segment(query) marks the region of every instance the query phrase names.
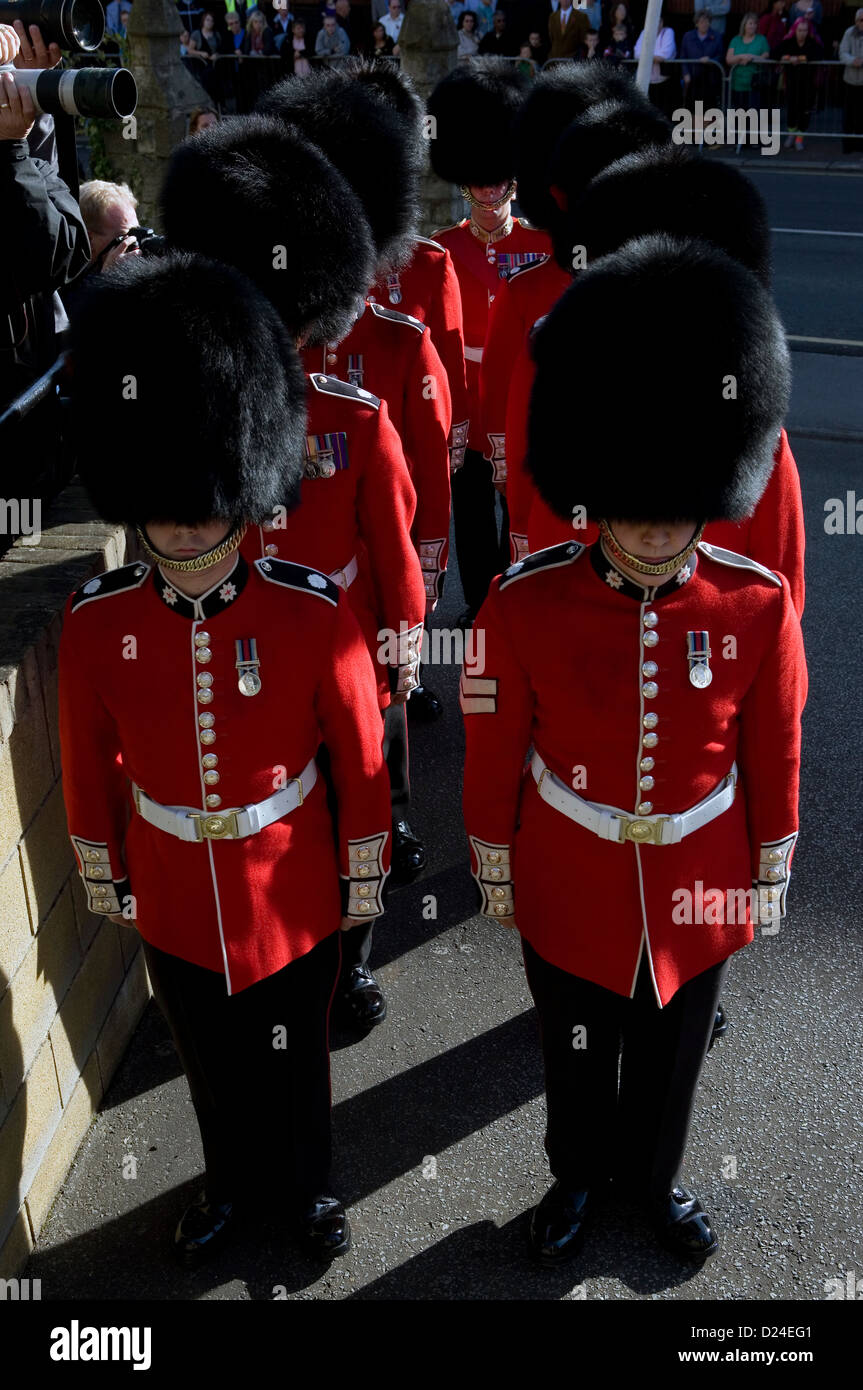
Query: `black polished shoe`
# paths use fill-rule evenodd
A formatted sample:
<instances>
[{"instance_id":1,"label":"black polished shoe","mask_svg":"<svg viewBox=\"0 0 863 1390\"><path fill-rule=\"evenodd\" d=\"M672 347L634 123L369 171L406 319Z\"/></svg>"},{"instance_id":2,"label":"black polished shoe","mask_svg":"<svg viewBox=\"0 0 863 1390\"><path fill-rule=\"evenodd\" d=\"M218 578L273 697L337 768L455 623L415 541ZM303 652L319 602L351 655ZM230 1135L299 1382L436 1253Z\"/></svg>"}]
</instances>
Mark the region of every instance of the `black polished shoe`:
<instances>
[{"instance_id":1,"label":"black polished shoe","mask_svg":"<svg viewBox=\"0 0 863 1390\"><path fill-rule=\"evenodd\" d=\"M340 982L337 1001L338 1006L337 1017L339 1022L363 1030L367 1030L383 1022L387 1013L387 1004L381 987L366 965L356 965L351 968L345 980Z\"/></svg>"},{"instance_id":2,"label":"black polished shoe","mask_svg":"<svg viewBox=\"0 0 863 1390\"><path fill-rule=\"evenodd\" d=\"M588 1191L584 1189L575 1190L564 1187L560 1182L556 1182L532 1213L529 1232L529 1246L532 1256L540 1262L547 1265L559 1264L574 1257L581 1248L587 1212Z\"/></svg>"},{"instance_id":3,"label":"black polished shoe","mask_svg":"<svg viewBox=\"0 0 863 1390\"><path fill-rule=\"evenodd\" d=\"M675 1187L669 1195L654 1204L654 1215L656 1234L661 1244L675 1254L688 1259L701 1260L715 1253L719 1246L719 1240L697 1198L685 1188Z\"/></svg>"},{"instance_id":4,"label":"black polished shoe","mask_svg":"<svg viewBox=\"0 0 863 1390\"><path fill-rule=\"evenodd\" d=\"M426 852L423 843L413 832L407 821L401 820L393 823L392 870L393 879L397 882L407 883L416 878L426 867Z\"/></svg>"},{"instance_id":5,"label":"black polished shoe","mask_svg":"<svg viewBox=\"0 0 863 1390\"><path fill-rule=\"evenodd\" d=\"M351 1243L351 1230L345 1208L338 1199L330 1195L320 1195L306 1208L300 1218L300 1240L306 1253L316 1258L330 1258L347 1252Z\"/></svg>"},{"instance_id":6,"label":"black polished shoe","mask_svg":"<svg viewBox=\"0 0 863 1390\"><path fill-rule=\"evenodd\" d=\"M729 1024L727 1017L721 1004L717 1007L711 1038L707 1051L709 1052L716 1041L724 1036L728 1030Z\"/></svg>"},{"instance_id":7,"label":"black polished shoe","mask_svg":"<svg viewBox=\"0 0 863 1390\"><path fill-rule=\"evenodd\" d=\"M407 711L408 719L413 722L428 723L434 722L444 714L444 707L439 697L424 684L413 689L407 702Z\"/></svg>"},{"instance_id":8,"label":"black polished shoe","mask_svg":"<svg viewBox=\"0 0 863 1390\"><path fill-rule=\"evenodd\" d=\"M174 1249L177 1257L186 1267L193 1267L208 1258L223 1246L228 1234L233 1208L232 1203L210 1204L205 1193L201 1193L194 1203L187 1208L177 1227L174 1238Z\"/></svg>"}]
</instances>

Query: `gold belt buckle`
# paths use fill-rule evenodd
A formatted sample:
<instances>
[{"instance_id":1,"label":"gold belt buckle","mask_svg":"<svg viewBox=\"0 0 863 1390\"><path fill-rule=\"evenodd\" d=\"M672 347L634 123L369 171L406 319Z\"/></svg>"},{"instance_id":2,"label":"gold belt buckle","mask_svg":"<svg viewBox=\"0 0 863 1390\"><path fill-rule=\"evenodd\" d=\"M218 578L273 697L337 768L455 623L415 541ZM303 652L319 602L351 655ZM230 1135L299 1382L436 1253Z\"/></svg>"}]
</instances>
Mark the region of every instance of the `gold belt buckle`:
<instances>
[{"instance_id":1,"label":"gold belt buckle","mask_svg":"<svg viewBox=\"0 0 863 1390\"><path fill-rule=\"evenodd\" d=\"M626 818L623 822L623 839L639 844L654 843L658 845L662 845L662 827L669 817L665 816L658 816L653 821L642 818Z\"/></svg>"},{"instance_id":2,"label":"gold belt buckle","mask_svg":"<svg viewBox=\"0 0 863 1390\"><path fill-rule=\"evenodd\" d=\"M189 817L194 824L197 841L225 838L229 836L240 839L236 810L230 810L217 814L192 813Z\"/></svg>"},{"instance_id":3,"label":"gold belt buckle","mask_svg":"<svg viewBox=\"0 0 863 1390\"><path fill-rule=\"evenodd\" d=\"M302 805L304 797L302 779L301 777L297 777L291 780L297 785L299 797L297 805L298 807Z\"/></svg>"}]
</instances>

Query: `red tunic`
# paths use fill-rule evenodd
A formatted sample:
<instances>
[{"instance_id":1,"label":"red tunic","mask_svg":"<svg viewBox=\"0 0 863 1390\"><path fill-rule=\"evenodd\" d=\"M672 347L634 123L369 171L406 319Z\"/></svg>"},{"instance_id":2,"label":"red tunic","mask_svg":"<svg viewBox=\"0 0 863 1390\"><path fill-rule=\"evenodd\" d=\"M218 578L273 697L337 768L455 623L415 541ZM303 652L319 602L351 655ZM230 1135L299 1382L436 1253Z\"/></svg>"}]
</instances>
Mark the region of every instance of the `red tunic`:
<instances>
[{"instance_id":1,"label":"red tunic","mask_svg":"<svg viewBox=\"0 0 863 1390\"><path fill-rule=\"evenodd\" d=\"M450 252L460 287L464 328L464 346L470 422L469 446L480 451L485 445L480 416L479 373L488 326L490 308L505 276L517 266L540 258L551 251L550 240L546 233L532 228L518 219L514 219L512 232L506 237L486 245L472 233L470 219L466 218L456 224L435 233L435 239Z\"/></svg>"},{"instance_id":2,"label":"red tunic","mask_svg":"<svg viewBox=\"0 0 863 1390\"><path fill-rule=\"evenodd\" d=\"M346 588L378 671L381 706L389 703L389 675L384 663L377 660L381 629L408 634L421 632L425 611L425 590L420 563L410 535L417 501L398 434L390 421L386 405L368 390L315 372L309 376L307 462L299 506L269 527L250 527L241 549L249 562L265 556L287 559L319 569L345 588L345 572L358 574ZM416 676L415 666L407 659L398 667L399 684Z\"/></svg>"},{"instance_id":3,"label":"red tunic","mask_svg":"<svg viewBox=\"0 0 863 1390\"><path fill-rule=\"evenodd\" d=\"M491 916L497 899L513 904L516 926L546 961L631 998L642 951L647 951L658 1001L664 1006L682 984L745 945L754 935L749 910L698 912L699 894L747 892L754 878L779 899L772 910L781 911L796 832L801 720L807 681L800 626L786 581L744 557L701 544L696 562L655 590L644 590L623 579L598 544L588 549L573 543L534 554L495 580L475 623L479 664L464 669L461 693L467 739L463 811L472 846L472 866ZM683 813L709 795L737 763L740 777L735 800L723 814L673 845L604 840L543 800L523 760L531 744L568 790L634 817ZM709 633L711 684L699 689L690 682L686 633ZM691 896L690 925L680 922L680 891Z\"/></svg>"},{"instance_id":4,"label":"red tunic","mask_svg":"<svg viewBox=\"0 0 863 1390\"><path fill-rule=\"evenodd\" d=\"M521 266L510 272L496 295L489 314L488 326L479 373L479 391L482 440L487 441L486 456L495 466L495 481L506 479L506 444L505 437L508 394L513 367L534 323L547 312L572 281L572 277L558 266L553 257L547 256Z\"/></svg>"},{"instance_id":5,"label":"red tunic","mask_svg":"<svg viewBox=\"0 0 863 1390\"><path fill-rule=\"evenodd\" d=\"M70 832L93 911L120 912L126 902L144 938L163 951L225 975L228 993L236 993L303 955L339 927L342 911L339 874L357 881L358 849L363 843L373 889L365 916L380 912L380 886L388 870L389 789L380 749L380 723L372 665L350 607L335 585L308 568L266 560L250 567L240 555L231 574L195 602L180 594L163 571L138 562L89 581L67 604L60 651L60 727L64 794ZM186 842L144 820L132 807L129 779L162 806L191 808L210 816L262 801L302 773L323 740L329 749L338 803L340 848L337 859L323 778L319 776L302 803L283 818L246 837ZM255 641L261 690L251 698L239 692L236 643Z\"/></svg>"},{"instance_id":6,"label":"red tunic","mask_svg":"<svg viewBox=\"0 0 863 1390\"><path fill-rule=\"evenodd\" d=\"M766 488L752 516L740 522L710 522L705 529L704 541L748 556L768 568L781 572L788 580L796 611L802 617L805 597L804 567L805 533L800 478L784 427L776 446L774 467ZM519 354L512 376L507 414L507 436L509 443L507 498L510 518L513 558L573 539L589 545L597 539L598 529L592 522L574 532L572 525L555 514L539 495L523 464L526 448L526 424L535 368L526 343ZM573 438L577 447L577 424ZM614 447L611 433L610 450Z\"/></svg>"},{"instance_id":7,"label":"red tunic","mask_svg":"<svg viewBox=\"0 0 863 1390\"><path fill-rule=\"evenodd\" d=\"M465 375L463 322L459 285L449 252L435 241L417 236L413 258L406 267L374 285L367 298L426 322L448 378L452 403L452 425L450 443L455 468L461 465L467 437L468 405Z\"/></svg>"},{"instance_id":8,"label":"red tunic","mask_svg":"<svg viewBox=\"0 0 863 1390\"><path fill-rule=\"evenodd\" d=\"M447 377L426 326L418 319L375 303L367 306L345 339L303 352L304 363L310 372L320 371L369 390L386 402L390 420L399 433L417 497L417 507L411 534L424 572L427 612L431 611L439 596L447 559L450 515L450 494L448 441L451 424L451 399Z\"/></svg>"}]
</instances>

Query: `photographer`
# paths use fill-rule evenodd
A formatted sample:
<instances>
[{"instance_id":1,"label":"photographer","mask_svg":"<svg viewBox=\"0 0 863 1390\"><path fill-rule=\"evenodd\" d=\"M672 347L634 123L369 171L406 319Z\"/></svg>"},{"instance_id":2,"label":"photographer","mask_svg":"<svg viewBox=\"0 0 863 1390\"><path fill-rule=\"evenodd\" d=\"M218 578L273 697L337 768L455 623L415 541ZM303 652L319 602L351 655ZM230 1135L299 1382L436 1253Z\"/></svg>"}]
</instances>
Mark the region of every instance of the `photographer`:
<instances>
[{"instance_id":1,"label":"photographer","mask_svg":"<svg viewBox=\"0 0 863 1390\"><path fill-rule=\"evenodd\" d=\"M0 73L0 207L0 260L5 272L0 298L0 400L4 405L53 364L58 352L57 335L68 327L65 313L55 292L76 280L88 266L90 250L86 229L75 199L48 159L34 158L27 142L36 122L36 110L29 90L16 86L15 75L8 68ZM13 29L0 24L3 62L14 61L17 67L53 67L61 58L56 43L46 48L38 29L31 25L29 40L19 20Z\"/></svg>"},{"instance_id":2,"label":"photographer","mask_svg":"<svg viewBox=\"0 0 863 1390\"><path fill-rule=\"evenodd\" d=\"M80 191L80 208L88 233L91 249L91 271L97 272L109 269L127 256L140 254L139 242L128 233L137 225L137 199L129 186L98 180L92 180L83 184Z\"/></svg>"}]
</instances>

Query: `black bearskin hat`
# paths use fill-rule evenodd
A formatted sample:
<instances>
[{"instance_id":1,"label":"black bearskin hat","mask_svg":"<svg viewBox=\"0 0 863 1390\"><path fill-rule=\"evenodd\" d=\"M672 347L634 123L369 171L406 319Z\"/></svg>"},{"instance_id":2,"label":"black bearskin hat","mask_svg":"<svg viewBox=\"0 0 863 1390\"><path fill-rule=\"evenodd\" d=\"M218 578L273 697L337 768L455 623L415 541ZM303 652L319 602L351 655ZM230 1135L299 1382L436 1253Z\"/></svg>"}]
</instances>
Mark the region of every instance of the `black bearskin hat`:
<instances>
[{"instance_id":1,"label":"black bearskin hat","mask_svg":"<svg viewBox=\"0 0 863 1390\"><path fill-rule=\"evenodd\" d=\"M342 175L305 136L273 119L255 115L227 119L178 146L172 153L161 195L164 227L169 244L230 264L249 276L274 304L292 335L313 343L344 337L375 274L371 236L360 204Z\"/></svg>"},{"instance_id":2,"label":"black bearskin hat","mask_svg":"<svg viewBox=\"0 0 863 1390\"><path fill-rule=\"evenodd\" d=\"M557 140L569 125L595 105L613 101L638 110L651 113L655 121L659 120L657 109L636 86L633 78L620 68L599 60L558 65L543 72L534 85L522 107L515 125L515 175L517 180L519 205L524 215L534 226L549 230L553 226L557 208L549 190L554 181L550 173L550 164ZM625 151L621 150L611 157L620 157Z\"/></svg>"},{"instance_id":3,"label":"black bearskin hat","mask_svg":"<svg viewBox=\"0 0 863 1390\"><path fill-rule=\"evenodd\" d=\"M473 59L450 72L434 89L428 100L427 109L434 122L430 129L429 153L433 170L442 180L461 186L491 186L512 180L515 173L514 133L515 121L527 94L527 80L502 58Z\"/></svg>"},{"instance_id":4,"label":"black bearskin hat","mask_svg":"<svg viewBox=\"0 0 863 1390\"><path fill-rule=\"evenodd\" d=\"M570 520L577 505L592 519L618 517L633 521L740 520L752 513L769 479L776 442L790 396L790 362L783 329L768 293L749 270L709 244L658 235L633 241L579 273L537 330L533 342L536 375L529 408L527 467L544 499L557 515ZM595 367L585 407L575 419L571 400L589 362Z\"/></svg>"},{"instance_id":5,"label":"black bearskin hat","mask_svg":"<svg viewBox=\"0 0 863 1390\"><path fill-rule=\"evenodd\" d=\"M407 263L413 251L419 213L419 181L424 166L423 109L411 86L388 65L353 61L336 69L319 69L303 77L289 77L264 93L257 103L257 111L292 124L320 148L347 181L363 205L375 244L379 272L398 268Z\"/></svg>"},{"instance_id":6,"label":"black bearskin hat","mask_svg":"<svg viewBox=\"0 0 863 1390\"><path fill-rule=\"evenodd\" d=\"M163 519L191 525L215 518L258 523L273 515L274 507L296 503L305 462L306 382L295 348L275 309L245 276L225 266L185 253L169 253L163 258L125 258L119 267L90 279L75 302L71 326L72 370L69 428L81 478L98 512L110 522L137 525ZM184 409L176 410L177 395L185 397Z\"/></svg>"},{"instance_id":7,"label":"black bearskin hat","mask_svg":"<svg viewBox=\"0 0 863 1390\"><path fill-rule=\"evenodd\" d=\"M662 232L675 237L694 237L707 241L748 267L769 289L770 275L770 236L767 210L763 197L749 178L729 163L694 155L677 145L661 149L649 149L629 155L604 169L585 190L582 197L570 202L561 226L555 229L555 254L562 263L571 264L572 245L576 242L585 247L588 261L598 259L636 237Z\"/></svg>"}]
</instances>

